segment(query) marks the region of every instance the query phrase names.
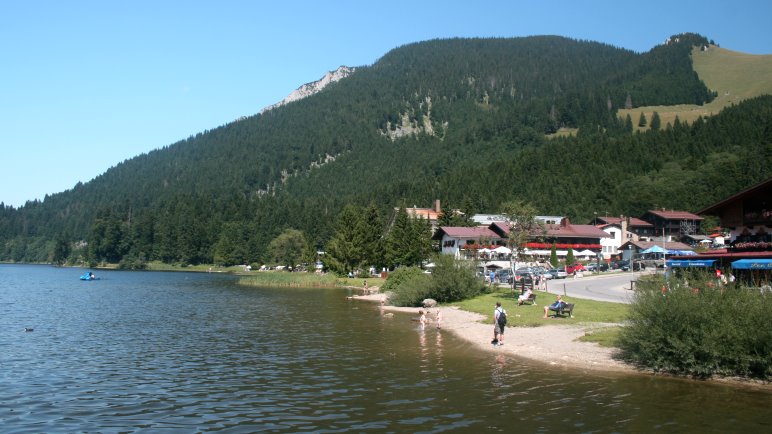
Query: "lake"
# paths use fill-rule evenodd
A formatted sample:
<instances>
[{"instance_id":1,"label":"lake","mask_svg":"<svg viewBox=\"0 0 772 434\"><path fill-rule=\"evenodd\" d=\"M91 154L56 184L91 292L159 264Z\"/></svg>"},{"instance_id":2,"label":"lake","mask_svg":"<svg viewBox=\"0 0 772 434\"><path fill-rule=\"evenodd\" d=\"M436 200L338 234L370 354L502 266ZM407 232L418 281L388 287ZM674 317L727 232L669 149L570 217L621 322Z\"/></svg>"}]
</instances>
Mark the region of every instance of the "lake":
<instances>
[{"instance_id":1,"label":"lake","mask_svg":"<svg viewBox=\"0 0 772 434\"><path fill-rule=\"evenodd\" d=\"M101 280L80 282L81 269L26 265L0 265L0 426L3 433L74 432L456 432L593 433L772 432L772 391L653 376L573 371L551 368L514 357L478 351L449 332L428 327L422 331L406 316L382 317L376 304L346 300L346 289L253 288L236 285L236 276L201 273L94 271Z\"/></svg>"}]
</instances>

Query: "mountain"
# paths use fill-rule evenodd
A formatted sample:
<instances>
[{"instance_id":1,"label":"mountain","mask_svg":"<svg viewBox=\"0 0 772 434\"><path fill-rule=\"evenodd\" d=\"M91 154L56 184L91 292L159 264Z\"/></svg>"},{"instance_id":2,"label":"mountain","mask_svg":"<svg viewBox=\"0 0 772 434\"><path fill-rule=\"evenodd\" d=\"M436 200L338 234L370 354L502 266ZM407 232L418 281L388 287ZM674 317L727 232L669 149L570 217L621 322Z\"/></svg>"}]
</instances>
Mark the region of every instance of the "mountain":
<instances>
[{"instance_id":1,"label":"mountain","mask_svg":"<svg viewBox=\"0 0 772 434\"><path fill-rule=\"evenodd\" d=\"M390 51L372 65L345 70L301 89L297 95L264 111L117 164L92 181L19 208L0 208L0 260L49 261L55 245L85 245L91 260L117 262L129 258L184 263L242 263L262 260L269 242L286 228L300 229L314 246L322 249L334 232L337 215L346 204L375 204L384 220L394 206L431 204L436 199L463 210L495 212L504 200L526 199L544 213L566 215L575 220L589 219L594 213L634 215L654 206L694 210L770 175L770 98L760 97L725 109L720 115L686 124L677 119L633 133L632 120L617 116L624 107L706 104L717 97L693 70L692 51L711 43L701 35L683 34L642 54L604 44L552 36L505 39L446 39L409 44ZM577 131L574 137L547 138L556 131L567 128Z\"/></svg>"}]
</instances>

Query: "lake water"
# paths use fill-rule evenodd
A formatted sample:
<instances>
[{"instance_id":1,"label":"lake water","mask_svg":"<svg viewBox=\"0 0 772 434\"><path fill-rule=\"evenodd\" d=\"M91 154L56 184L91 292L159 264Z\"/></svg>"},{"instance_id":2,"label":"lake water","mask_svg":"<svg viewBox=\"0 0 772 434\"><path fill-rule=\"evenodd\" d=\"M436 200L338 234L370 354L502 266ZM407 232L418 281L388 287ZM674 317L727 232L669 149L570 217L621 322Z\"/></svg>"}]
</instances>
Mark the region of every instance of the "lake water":
<instances>
[{"instance_id":1,"label":"lake water","mask_svg":"<svg viewBox=\"0 0 772 434\"><path fill-rule=\"evenodd\" d=\"M430 328L421 332L407 316L382 317L376 304L346 300L344 289L275 289L237 286L235 277L221 274L99 271L101 280L86 282L77 279L83 270L44 266L0 265L0 431L5 433L44 432L454 432L593 433L772 432L772 392L642 375L609 374L555 369L494 353L481 353L448 332Z\"/></svg>"}]
</instances>

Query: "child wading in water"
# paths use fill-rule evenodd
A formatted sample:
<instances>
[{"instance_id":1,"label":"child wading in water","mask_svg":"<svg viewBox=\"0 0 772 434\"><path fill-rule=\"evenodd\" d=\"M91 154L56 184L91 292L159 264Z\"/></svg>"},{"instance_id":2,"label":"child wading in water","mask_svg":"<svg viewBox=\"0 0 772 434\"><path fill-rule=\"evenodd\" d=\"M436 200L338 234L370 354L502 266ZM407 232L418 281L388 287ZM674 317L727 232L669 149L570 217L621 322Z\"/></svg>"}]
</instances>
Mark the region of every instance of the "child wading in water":
<instances>
[{"instance_id":1,"label":"child wading in water","mask_svg":"<svg viewBox=\"0 0 772 434\"><path fill-rule=\"evenodd\" d=\"M426 317L425 313L423 310L419 310L420 317L419 318L419 322L422 329L424 328L427 320Z\"/></svg>"},{"instance_id":2,"label":"child wading in water","mask_svg":"<svg viewBox=\"0 0 772 434\"><path fill-rule=\"evenodd\" d=\"M441 329L441 325L442 317L441 310L438 308L436 312L436 322L438 330L440 327Z\"/></svg>"}]
</instances>

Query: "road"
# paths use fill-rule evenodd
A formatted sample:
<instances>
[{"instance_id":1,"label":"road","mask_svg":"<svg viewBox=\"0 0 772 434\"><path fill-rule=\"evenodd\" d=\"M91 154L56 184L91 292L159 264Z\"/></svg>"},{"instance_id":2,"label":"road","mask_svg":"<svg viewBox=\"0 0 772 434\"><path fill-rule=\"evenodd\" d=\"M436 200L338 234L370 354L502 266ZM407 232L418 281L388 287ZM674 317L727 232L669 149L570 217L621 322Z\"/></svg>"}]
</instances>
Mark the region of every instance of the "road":
<instances>
[{"instance_id":1,"label":"road","mask_svg":"<svg viewBox=\"0 0 772 434\"><path fill-rule=\"evenodd\" d=\"M631 281L637 280L641 275L651 274L645 271L632 273L628 272L620 272L597 275L585 272L584 277L576 278L571 277L564 279L552 279L547 281L547 291L552 294L563 294L572 297L619 303L630 303L634 292L630 290L631 286Z\"/></svg>"}]
</instances>

